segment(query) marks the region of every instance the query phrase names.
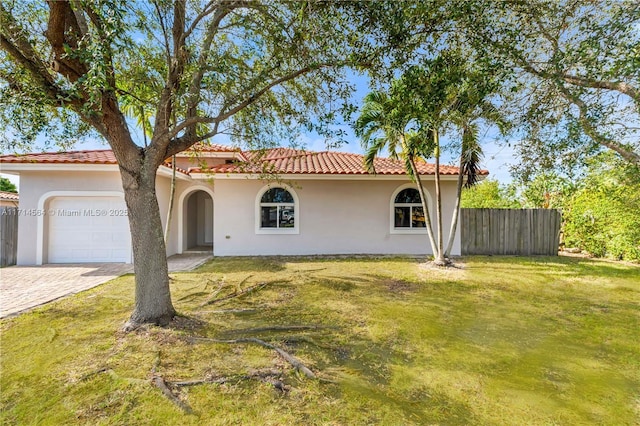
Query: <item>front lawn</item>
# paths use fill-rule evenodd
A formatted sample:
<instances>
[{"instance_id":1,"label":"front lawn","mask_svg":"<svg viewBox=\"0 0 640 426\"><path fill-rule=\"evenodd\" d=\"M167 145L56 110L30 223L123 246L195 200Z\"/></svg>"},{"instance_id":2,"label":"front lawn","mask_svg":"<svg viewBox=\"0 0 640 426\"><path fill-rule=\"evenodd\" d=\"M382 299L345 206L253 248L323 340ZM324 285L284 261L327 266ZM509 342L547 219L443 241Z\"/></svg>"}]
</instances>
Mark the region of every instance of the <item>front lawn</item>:
<instances>
[{"instance_id":1,"label":"front lawn","mask_svg":"<svg viewBox=\"0 0 640 426\"><path fill-rule=\"evenodd\" d=\"M151 327L124 335L119 330L133 306L133 276L127 276L0 323L1 339L0 424L175 425L237 424L249 425L468 424L510 425L593 424L622 425L640 424L640 267L576 258L499 258L471 257L464 260L464 269L444 270L424 268L415 259L216 259L192 273L171 274L175 307L183 314L170 329ZM282 349L309 367L318 378L309 380L274 350L242 339L255 337ZM151 382L153 377L163 380L185 409L168 398ZM254 291L211 304L205 302L256 286ZM175 382L197 380L218 382L176 387ZM233 344L192 339L195 337L241 341Z\"/></svg>"}]
</instances>

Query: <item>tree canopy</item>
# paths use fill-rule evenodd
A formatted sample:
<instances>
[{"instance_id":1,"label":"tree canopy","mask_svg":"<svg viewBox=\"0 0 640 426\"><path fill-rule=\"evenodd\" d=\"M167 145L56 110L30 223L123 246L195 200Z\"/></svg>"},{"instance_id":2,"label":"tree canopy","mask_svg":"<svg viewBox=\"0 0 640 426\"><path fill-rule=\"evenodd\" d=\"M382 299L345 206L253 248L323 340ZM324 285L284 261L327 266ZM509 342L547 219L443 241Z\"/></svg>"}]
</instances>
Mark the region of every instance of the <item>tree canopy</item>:
<instances>
[{"instance_id":1,"label":"tree canopy","mask_svg":"<svg viewBox=\"0 0 640 426\"><path fill-rule=\"evenodd\" d=\"M350 4L334 4L330 2L285 2L226 0L216 1L156 0L148 2L130 2L119 0L79 1L21 1L0 2L0 130L6 150L14 150L32 142L40 134L68 144L84 136L101 135L111 147L120 170L131 229L136 283L136 303L130 321L132 328L143 322L166 323L176 314L171 302L162 225L155 190L156 169L169 157L198 143L222 134L247 144L265 144L295 136L300 128L331 135L329 124L350 89L340 70L353 60L348 48L354 36L349 18Z\"/></svg>"},{"instance_id":2,"label":"tree canopy","mask_svg":"<svg viewBox=\"0 0 640 426\"><path fill-rule=\"evenodd\" d=\"M631 1L605 0L594 1L586 0L558 1L535 0L526 2L508 1L501 2L483 1L464 2L465 12L461 19L466 40L484 54L500 62L509 70L510 78L505 81L505 93L512 94L504 106L509 109L522 137L516 147L522 162L517 171L526 176L537 170L559 168L566 170L581 164L605 147L615 152L628 162L640 165L640 30L640 4Z\"/></svg>"},{"instance_id":3,"label":"tree canopy","mask_svg":"<svg viewBox=\"0 0 640 426\"><path fill-rule=\"evenodd\" d=\"M337 9L328 4L307 2L196 2L174 1L131 2L104 0L99 2L3 2L0 11L2 31L0 61L0 101L2 118L0 130L7 136L7 148L11 149L32 141L40 133L68 143L92 132L109 139L108 114L121 121L123 111L138 118L143 117L134 133L146 132L157 140L161 136L168 144L161 156L166 157L194 143L224 133L244 143L280 139L302 127L322 131L328 129L323 120L341 105L336 101L348 88L336 70L348 62L346 24Z\"/></svg>"},{"instance_id":4,"label":"tree canopy","mask_svg":"<svg viewBox=\"0 0 640 426\"><path fill-rule=\"evenodd\" d=\"M0 177L0 191L2 191L16 193L18 192L17 188L9 179L4 177Z\"/></svg>"},{"instance_id":5,"label":"tree canopy","mask_svg":"<svg viewBox=\"0 0 640 426\"><path fill-rule=\"evenodd\" d=\"M640 163L640 3L631 1L607 0L546 0L518 1L470 0L448 1L430 0L422 2L375 2L363 16L363 22L379 26L380 32L369 42L386 43L393 47L378 56L377 66L370 69L374 80L383 84L400 69L417 64L425 58L433 58L446 50L461 49L469 60L489 63L500 73L501 111L509 120L512 129L506 142L514 147L521 163L513 171L525 181L539 171L556 169L571 172L604 149L612 150L630 164Z\"/></svg>"}]
</instances>

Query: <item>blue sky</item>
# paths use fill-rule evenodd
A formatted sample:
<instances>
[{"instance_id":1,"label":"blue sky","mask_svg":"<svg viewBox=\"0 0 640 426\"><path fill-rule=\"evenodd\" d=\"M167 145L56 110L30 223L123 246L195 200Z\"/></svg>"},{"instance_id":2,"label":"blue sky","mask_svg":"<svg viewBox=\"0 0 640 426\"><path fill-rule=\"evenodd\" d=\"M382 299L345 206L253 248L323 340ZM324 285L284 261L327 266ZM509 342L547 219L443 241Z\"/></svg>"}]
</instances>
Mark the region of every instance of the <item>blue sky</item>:
<instances>
[{"instance_id":1,"label":"blue sky","mask_svg":"<svg viewBox=\"0 0 640 426\"><path fill-rule=\"evenodd\" d=\"M510 183L511 179L508 167L516 162L513 149L508 146L498 144L495 137L489 132L480 135L484 153L484 159L481 167L489 170L491 178L496 179L502 183ZM342 124L338 127L345 131L347 144L340 146L339 151L363 154L363 150L358 139L349 124ZM327 150L324 138L315 134L302 134L298 141L299 144L309 150L316 151L322 151ZM361 104L364 96L370 91L367 78L350 73L349 76L355 84L356 90L351 100L357 105ZM93 140L75 145L74 150L109 149L108 145L100 140ZM456 164L457 160L452 153L443 153L443 164ZM224 135L210 140L214 143L228 144L229 139ZM19 186L19 177L0 173L1 176L6 177ZM35 145L31 151L36 152L43 150L44 140ZM446 144L446 135L442 142ZM56 150L49 147L48 151Z\"/></svg>"}]
</instances>

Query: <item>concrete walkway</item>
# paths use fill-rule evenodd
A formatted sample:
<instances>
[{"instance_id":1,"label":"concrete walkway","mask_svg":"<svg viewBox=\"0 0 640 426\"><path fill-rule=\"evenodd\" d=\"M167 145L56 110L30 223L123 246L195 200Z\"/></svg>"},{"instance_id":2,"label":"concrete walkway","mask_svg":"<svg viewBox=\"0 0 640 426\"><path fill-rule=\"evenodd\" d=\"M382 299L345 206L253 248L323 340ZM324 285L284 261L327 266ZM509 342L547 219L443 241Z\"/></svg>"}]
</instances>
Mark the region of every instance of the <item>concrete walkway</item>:
<instances>
[{"instance_id":1,"label":"concrete walkway","mask_svg":"<svg viewBox=\"0 0 640 426\"><path fill-rule=\"evenodd\" d=\"M99 264L51 264L40 266L13 266L0 269L0 318L10 316L66 296L89 289L125 274L133 272L133 265L118 263L101 263ZM212 257L208 254L191 254L175 255L168 258L169 272L188 271L201 265Z\"/></svg>"}]
</instances>

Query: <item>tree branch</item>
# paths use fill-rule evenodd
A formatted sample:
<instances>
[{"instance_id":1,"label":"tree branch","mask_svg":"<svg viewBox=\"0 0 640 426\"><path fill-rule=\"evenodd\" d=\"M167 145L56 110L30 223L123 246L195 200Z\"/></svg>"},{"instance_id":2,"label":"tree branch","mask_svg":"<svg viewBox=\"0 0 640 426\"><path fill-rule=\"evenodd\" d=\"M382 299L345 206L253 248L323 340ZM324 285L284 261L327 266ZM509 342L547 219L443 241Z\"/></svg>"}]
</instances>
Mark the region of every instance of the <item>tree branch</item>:
<instances>
[{"instance_id":1,"label":"tree branch","mask_svg":"<svg viewBox=\"0 0 640 426\"><path fill-rule=\"evenodd\" d=\"M165 149L170 140L163 136L169 127L173 110L174 96L179 87L188 53L185 47L185 41L183 37L186 17L186 0L176 0L174 4L174 18L172 27L173 47L173 51L171 56L167 60L168 73L166 82L161 94L155 116L156 118L153 132L154 136L153 140L163 146L160 147Z\"/></svg>"},{"instance_id":2,"label":"tree branch","mask_svg":"<svg viewBox=\"0 0 640 426\"><path fill-rule=\"evenodd\" d=\"M55 56L54 63L54 69L72 82L76 82L81 77L87 73L88 69L87 65L83 62L67 52L68 49L74 50L78 48L78 40L82 37L80 28L74 13L69 2L63 1L48 0L47 3L49 7L49 18L47 28L45 35L49 42L53 50Z\"/></svg>"},{"instance_id":3,"label":"tree branch","mask_svg":"<svg viewBox=\"0 0 640 426\"><path fill-rule=\"evenodd\" d=\"M157 14L158 15L158 19L163 36L163 39L165 51L165 58L168 64L170 63L171 57L171 53L169 43L169 38L167 32L166 25L164 19L157 1L152 1L154 6Z\"/></svg>"},{"instance_id":4,"label":"tree branch","mask_svg":"<svg viewBox=\"0 0 640 426\"><path fill-rule=\"evenodd\" d=\"M226 340L197 337L189 337L186 339L192 343L204 342L234 344L241 343L253 343L276 351L282 358L288 362L297 370L304 374L307 378L314 379L318 377L311 370L295 357L282 349L276 346L256 338L245 338Z\"/></svg>"},{"instance_id":5,"label":"tree branch","mask_svg":"<svg viewBox=\"0 0 640 426\"><path fill-rule=\"evenodd\" d=\"M588 136L597 143L606 147L620 154L624 159L633 164L640 166L640 154L628 149L597 131L595 127L590 123L588 116L588 107L584 101L579 96L572 93L565 87L562 85L557 85L563 97L568 101L578 107L579 111L579 121L583 129Z\"/></svg>"},{"instance_id":6,"label":"tree branch","mask_svg":"<svg viewBox=\"0 0 640 426\"><path fill-rule=\"evenodd\" d=\"M638 104L640 104L640 90L627 82L615 82L599 80L565 73L565 74L558 75L566 82L581 87L601 89L612 90L622 93L630 97Z\"/></svg>"},{"instance_id":7,"label":"tree branch","mask_svg":"<svg viewBox=\"0 0 640 426\"><path fill-rule=\"evenodd\" d=\"M206 36L203 44L201 53L198 59L197 71L193 75L189 90L186 119L197 116L197 107L201 98L201 85L206 69L206 65L213 40L218 31L219 26L221 22L233 9L217 9L208 27ZM196 124L186 127L188 136L192 137L196 136Z\"/></svg>"},{"instance_id":8,"label":"tree branch","mask_svg":"<svg viewBox=\"0 0 640 426\"><path fill-rule=\"evenodd\" d=\"M53 75L49 72L49 68L41 59L32 46L24 36L24 32L20 26L16 23L13 17L4 7L0 1L0 44L4 50L20 64L26 68L36 80L38 80L52 100L57 101L59 96L65 93L56 84Z\"/></svg>"},{"instance_id":9,"label":"tree branch","mask_svg":"<svg viewBox=\"0 0 640 426\"><path fill-rule=\"evenodd\" d=\"M214 12L216 8L218 2L214 0L205 5L202 12L201 12L196 16L191 24L185 31L183 35L183 42L186 42L186 39L190 36L202 19Z\"/></svg>"},{"instance_id":10,"label":"tree branch","mask_svg":"<svg viewBox=\"0 0 640 426\"><path fill-rule=\"evenodd\" d=\"M248 97L238 104L226 112L219 114L215 119L215 121L221 122L229 118L258 100L263 95L274 87L298 77L311 71L332 66L338 66L335 64L324 63L322 64L310 65L297 70L277 79L274 80L253 94Z\"/></svg>"}]
</instances>

